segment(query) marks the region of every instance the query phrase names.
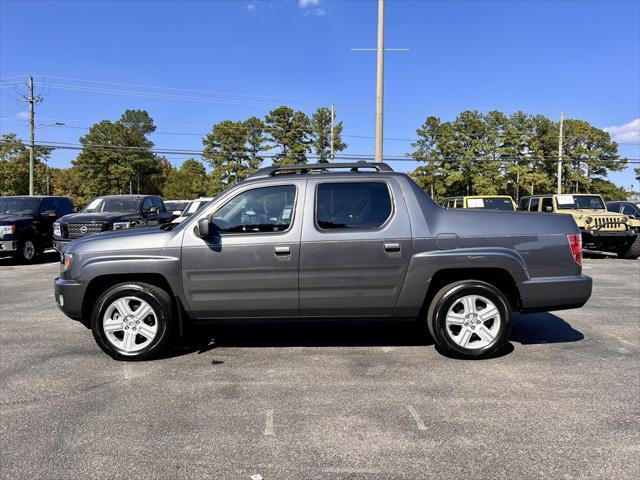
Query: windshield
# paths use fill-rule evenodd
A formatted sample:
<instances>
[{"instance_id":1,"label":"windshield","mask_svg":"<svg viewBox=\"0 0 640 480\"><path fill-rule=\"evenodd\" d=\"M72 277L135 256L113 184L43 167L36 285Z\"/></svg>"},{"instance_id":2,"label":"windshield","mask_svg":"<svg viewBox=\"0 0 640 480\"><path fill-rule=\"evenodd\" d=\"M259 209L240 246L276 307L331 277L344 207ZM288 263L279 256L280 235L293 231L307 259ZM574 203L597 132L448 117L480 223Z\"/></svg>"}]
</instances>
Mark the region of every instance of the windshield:
<instances>
[{"instance_id":1,"label":"windshield","mask_svg":"<svg viewBox=\"0 0 640 480\"><path fill-rule=\"evenodd\" d=\"M86 205L82 211L84 213L114 212L125 213L137 213L138 211L139 200L136 198L124 197L126 198L116 197L99 197L94 199Z\"/></svg>"},{"instance_id":2,"label":"windshield","mask_svg":"<svg viewBox=\"0 0 640 480\"><path fill-rule=\"evenodd\" d=\"M556 200L558 209L589 209L606 210L605 204L599 195L557 195Z\"/></svg>"},{"instance_id":3,"label":"windshield","mask_svg":"<svg viewBox=\"0 0 640 480\"><path fill-rule=\"evenodd\" d=\"M500 210L508 210L513 211L514 209L513 204L510 198L492 197L487 197L483 198L467 198L467 208L493 209Z\"/></svg>"},{"instance_id":4,"label":"windshield","mask_svg":"<svg viewBox=\"0 0 640 480\"><path fill-rule=\"evenodd\" d=\"M0 213L5 214L31 215L37 213L40 205L40 199L25 197L2 197L0 200Z\"/></svg>"}]
</instances>

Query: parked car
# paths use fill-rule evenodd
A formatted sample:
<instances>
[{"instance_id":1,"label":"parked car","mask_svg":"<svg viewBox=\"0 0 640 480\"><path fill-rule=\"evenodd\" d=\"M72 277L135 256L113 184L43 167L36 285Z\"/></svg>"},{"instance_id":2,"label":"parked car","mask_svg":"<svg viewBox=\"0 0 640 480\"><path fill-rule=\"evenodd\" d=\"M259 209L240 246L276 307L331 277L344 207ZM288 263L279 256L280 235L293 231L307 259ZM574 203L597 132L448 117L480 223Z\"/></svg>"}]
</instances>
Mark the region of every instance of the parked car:
<instances>
[{"instance_id":1,"label":"parked car","mask_svg":"<svg viewBox=\"0 0 640 480\"><path fill-rule=\"evenodd\" d=\"M202 208L215 197L201 197L197 199L192 201L184 210L181 215L173 219L171 223L180 223L195 213Z\"/></svg>"},{"instance_id":2,"label":"parked car","mask_svg":"<svg viewBox=\"0 0 640 480\"><path fill-rule=\"evenodd\" d=\"M441 204L443 207L450 208L469 208L484 209L505 210L516 211L516 205L510 196L496 195L492 196L466 196L450 197L444 198Z\"/></svg>"},{"instance_id":3,"label":"parked car","mask_svg":"<svg viewBox=\"0 0 640 480\"><path fill-rule=\"evenodd\" d=\"M62 217L53 225L53 244L56 251L61 251L66 244L73 240L111 230L123 230L138 227L144 227L168 223L171 219L171 214L167 212L161 197L152 195L114 195L93 198L80 212Z\"/></svg>"},{"instance_id":4,"label":"parked car","mask_svg":"<svg viewBox=\"0 0 640 480\"><path fill-rule=\"evenodd\" d=\"M640 203L636 203L629 201L610 201L605 203L608 211L619 213L635 219L640 221Z\"/></svg>"},{"instance_id":5,"label":"parked car","mask_svg":"<svg viewBox=\"0 0 640 480\"><path fill-rule=\"evenodd\" d=\"M608 211L601 196L596 194L569 194L557 195L549 194L521 197L519 206L521 210L531 212L540 212L564 214L572 216L581 231L583 247L587 249L613 252L622 258L633 259L640 257L640 221L625 215Z\"/></svg>"},{"instance_id":6,"label":"parked car","mask_svg":"<svg viewBox=\"0 0 640 480\"><path fill-rule=\"evenodd\" d=\"M180 216L188 205L191 203L189 200L163 200L166 210L172 214L173 218L176 218Z\"/></svg>"},{"instance_id":7,"label":"parked car","mask_svg":"<svg viewBox=\"0 0 640 480\"><path fill-rule=\"evenodd\" d=\"M60 217L74 211L73 203L69 198L57 196L6 196L0 198L0 256L12 255L22 262L27 263L33 262L40 253L52 246L53 232L53 223Z\"/></svg>"},{"instance_id":8,"label":"parked car","mask_svg":"<svg viewBox=\"0 0 640 480\"><path fill-rule=\"evenodd\" d=\"M117 360L145 359L160 352L169 343L172 331L182 331L188 324L232 319L311 318L390 318L420 321L424 331L430 331L437 345L448 354L468 358L488 357L500 349L510 337L512 311L530 312L581 307L591 295L592 278L582 275L580 232L570 215L527 215L506 211L441 208L406 174L394 172L385 164L350 163L346 164L313 164L263 168L246 180L234 185L182 223L167 225L149 232L130 231L112 232L74 241L62 250L60 276L55 281L55 299L62 312L90 327L99 346Z\"/></svg>"}]
</instances>

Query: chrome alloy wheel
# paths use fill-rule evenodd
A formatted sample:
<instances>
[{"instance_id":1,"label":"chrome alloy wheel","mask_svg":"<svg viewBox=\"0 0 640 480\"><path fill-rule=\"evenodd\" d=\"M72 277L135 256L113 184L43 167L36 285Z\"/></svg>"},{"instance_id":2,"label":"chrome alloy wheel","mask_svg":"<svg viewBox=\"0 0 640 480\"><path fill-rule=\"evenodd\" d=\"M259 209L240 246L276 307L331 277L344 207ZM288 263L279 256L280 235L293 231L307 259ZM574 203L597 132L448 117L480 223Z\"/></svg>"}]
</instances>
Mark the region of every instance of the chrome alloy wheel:
<instances>
[{"instance_id":1,"label":"chrome alloy wheel","mask_svg":"<svg viewBox=\"0 0 640 480\"><path fill-rule=\"evenodd\" d=\"M498 335L501 323L500 313L495 304L485 297L478 295L467 295L456 300L449 309L445 320L446 330L448 337L459 346L468 349L477 349L484 348L493 343Z\"/></svg>"},{"instance_id":2,"label":"chrome alloy wheel","mask_svg":"<svg viewBox=\"0 0 640 480\"><path fill-rule=\"evenodd\" d=\"M115 347L125 354L133 354L141 350L150 344L156 336L158 331L158 321L155 311L146 301L134 296L126 296L116 300L108 306L103 317L103 330L108 341Z\"/></svg>"},{"instance_id":3,"label":"chrome alloy wheel","mask_svg":"<svg viewBox=\"0 0 640 480\"><path fill-rule=\"evenodd\" d=\"M26 240L23 244L22 253L24 259L28 261L34 260L33 259L35 255L35 247L34 243L30 240Z\"/></svg>"}]
</instances>

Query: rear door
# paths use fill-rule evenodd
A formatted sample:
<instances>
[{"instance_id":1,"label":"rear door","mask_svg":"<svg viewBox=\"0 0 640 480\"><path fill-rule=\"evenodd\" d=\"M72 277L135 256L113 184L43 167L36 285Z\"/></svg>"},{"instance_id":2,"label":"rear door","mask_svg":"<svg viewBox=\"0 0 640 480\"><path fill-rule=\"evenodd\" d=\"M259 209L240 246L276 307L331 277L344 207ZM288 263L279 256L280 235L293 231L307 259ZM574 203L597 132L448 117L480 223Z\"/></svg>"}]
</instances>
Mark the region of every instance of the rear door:
<instances>
[{"instance_id":1,"label":"rear door","mask_svg":"<svg viewBox=\"0 0 640 480\"><path fill-rule=\"evenodd\" d=\"M394 309L411 254L411 230L408 215L400 187L394 178L374 179L370 176L363 178L335 179L312 178L308 180L300 260L300 316L310 317L390 316Z\"/></svg>"}]
</instances>

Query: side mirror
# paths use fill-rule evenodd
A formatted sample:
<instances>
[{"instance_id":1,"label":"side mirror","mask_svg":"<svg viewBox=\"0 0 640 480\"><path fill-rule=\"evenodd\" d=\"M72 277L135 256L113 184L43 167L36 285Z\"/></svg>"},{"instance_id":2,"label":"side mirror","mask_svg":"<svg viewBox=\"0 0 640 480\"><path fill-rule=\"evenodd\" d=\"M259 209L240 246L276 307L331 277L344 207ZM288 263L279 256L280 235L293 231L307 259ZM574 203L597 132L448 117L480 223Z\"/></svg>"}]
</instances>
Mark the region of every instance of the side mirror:
<instances>
[{"instance_id":1,"label":"side mirror","mask_svg":"<svg viewBox=\"0 0 640 480\"><path fill-rule=\"evenodd\" d=\"M181 215L183 213L179 210L174 210L172 213L173 216L177 217Z\"/></svg>"},{"instance_id":2,"label":"side mirror","mask_svg":"<svg viewBox=\"0 0 640 480\"><path fill-rule=\"evenodd\" d=\"M76 206L75 205L72 209L72 213L77 213L79 210L80 209Z\"/></svg>"},{"instance_id":3,"label":"side mirror","mask_svg":"<svg viewBox=\"0 0 640 480\"><path fill-rule=\"evenodd\" d=\"M202 238L209 238L210 234L210 221L209 217L205 217L198 220L198 225L197 223L198 231L198 235Z\"/></svg>"}]
</instances>

